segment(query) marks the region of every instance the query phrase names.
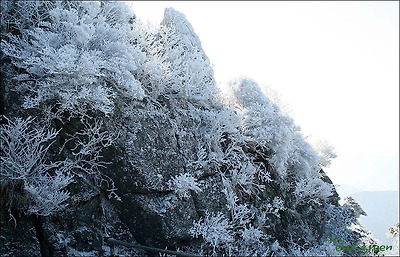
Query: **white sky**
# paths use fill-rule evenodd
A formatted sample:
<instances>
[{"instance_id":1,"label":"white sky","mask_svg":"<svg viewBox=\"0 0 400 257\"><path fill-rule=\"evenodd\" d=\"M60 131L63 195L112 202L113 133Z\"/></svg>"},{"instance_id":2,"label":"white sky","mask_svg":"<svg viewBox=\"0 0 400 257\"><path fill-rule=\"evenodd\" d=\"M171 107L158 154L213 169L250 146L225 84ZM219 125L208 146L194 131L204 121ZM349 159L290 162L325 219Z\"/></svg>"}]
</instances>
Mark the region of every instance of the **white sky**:
<instances>
[{"instance_id":1,"label":"white sky","mask_svg":"<svg viewBox=\"0 0 400 257\"><path fill-rule=\"evenodd\" d=\"M161 22L165 7L172 7L184 14L201 40L203 48L213 64L216 78L219 83L223 84L228 80L244 74L261 84L268 86L280 93L282 101L290 105L291 110L290 114L302 129L303 133L317 139L325 139L334 146L338 155L327 172L335 184L346 185L369 191L388 190L398 190L399 184L399 2L353 2L347 1L317 2L273 2L269 1L245 2L208 1L204 2L151 2L129 2L139 19L157 24Z\"/></svg>"}]
</instances>

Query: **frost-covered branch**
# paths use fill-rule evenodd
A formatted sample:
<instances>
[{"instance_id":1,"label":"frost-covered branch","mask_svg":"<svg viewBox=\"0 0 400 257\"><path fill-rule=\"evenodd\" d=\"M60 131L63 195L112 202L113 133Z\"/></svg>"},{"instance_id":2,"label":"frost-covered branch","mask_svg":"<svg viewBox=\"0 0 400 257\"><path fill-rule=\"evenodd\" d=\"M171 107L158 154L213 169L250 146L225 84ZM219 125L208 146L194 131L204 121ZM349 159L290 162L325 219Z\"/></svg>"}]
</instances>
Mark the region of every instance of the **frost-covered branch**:
<instances>
[{"instance_id":1,"label":"frost-covered branch","mask_svg":"<svg viewBox=\"0 0 400 257\"><path fill-rule=\"evenodd\" d=\"M0 147L1 151L0 160L2 164L2 168L0 172L1 176L5 179L14 180L21 180L40 175L59 166L59 163L45 163L45 156L52 142L58 133L53 129L49 130L43 127L34 126L34 118L30 117L26 119L18 118L14 121L4 117L8 123L1 126L0 137Z\"/></svg>"},{"instance_id":2,"label":"frost-covered branch","mask_svg":"<svg viewBox=\"0 0 400 257\"><path fill-rule=\"evenodd\" d=\"M30 117L23 119L19 118L12 120L5 117L7 124L1 126L0 139L0 160L1 164L0 179L4 183L13 185L17 183L21 183L24 190L28 193L29 199L27 212L39 215L46 216L57 211L61 210L67 206L66 202L69 198L69 193L63 189L73 181L73 177L70 173L71 167L67 161L48 161L47 154L50 147L58 133L54 130L41 127ZM12 198L7 200L12 202Z\"/></svg>"},{"instance_id":3,"label":"frost-covered branch","mask_svg":"<svg viewBox=\"0 0 400 257\"><path fill-rule=\"evenodd\" d=\"M194 177L191 175L186 173L173 177L168 183L169 187L176 192L177 195L181 198L188 198L191 196L190 191L196 192L197 193L202 191L198 183Z\"/></svg>"}]
</instances>

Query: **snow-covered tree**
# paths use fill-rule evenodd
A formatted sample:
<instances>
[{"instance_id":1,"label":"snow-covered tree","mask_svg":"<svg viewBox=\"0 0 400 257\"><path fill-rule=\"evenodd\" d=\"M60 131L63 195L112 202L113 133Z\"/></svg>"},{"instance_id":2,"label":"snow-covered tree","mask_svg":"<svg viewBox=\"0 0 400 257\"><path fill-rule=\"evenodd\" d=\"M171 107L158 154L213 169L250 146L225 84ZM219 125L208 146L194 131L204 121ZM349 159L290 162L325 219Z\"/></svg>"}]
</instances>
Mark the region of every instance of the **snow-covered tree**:
<instances>
[{"instance_id":1,"label":"snow-covered tree","mask_svg":"<svg viewBox=\"0 0 400 257\"><path fill-rule=\"evenodd\" d=\"M16 82L16 87L11 89L24 96L23 108L43 108L44 104L55 104L60 112L67 111L69 115L74 116L85 114L90 111L98 111L107 115L113 112L114 98L118 95L141 100L145 94L140 83L135 77L136 72L144 64L145 56L137 42L137 36L132 28L135 26L133 13L122 3L96 2L40 2L22 1L15 4L13 11L21 15L29 13L28 17L22 17L18 19L28 19L24 26L15 24L18 33L8 33L2 41L1 46L4 53L21 72L12 79Z\"/></svg>"},{"instance_id":2,"label":"snow-covered tree","mask_svg":"<svg viewBox=\"0 0 400 257\"><path fill-rule=\"evenodd\" d=\"M361 207L351 196L348 196L343 199L343 204L347 205L352 209L354 213L356 218L358 218L362 215L366 216L367 214Z\"/></svg>"}]
</instances>

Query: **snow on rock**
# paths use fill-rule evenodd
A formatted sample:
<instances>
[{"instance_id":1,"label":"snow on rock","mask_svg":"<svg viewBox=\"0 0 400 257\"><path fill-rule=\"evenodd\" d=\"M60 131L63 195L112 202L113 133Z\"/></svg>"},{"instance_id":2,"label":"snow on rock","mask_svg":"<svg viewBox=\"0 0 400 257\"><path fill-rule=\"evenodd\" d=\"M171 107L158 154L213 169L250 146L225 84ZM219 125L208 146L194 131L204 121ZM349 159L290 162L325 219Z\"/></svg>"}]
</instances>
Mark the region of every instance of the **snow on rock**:
<instances>
[{"instance_id":1,"label":"snow on rock","mask_svg":"<svg viewBox=\"0 0 400 257\"><path fill-rule=\"evenodd\" d=\"M325 242L324 238L338 238L348 245L356 245L373 240L358 223L356 210L349 204L339 205L336 192L331 182L321 168L335 155L326 151L319 155L303 138L300 128L265 95L256 82L246 78L233 79L222 92L216 85L210 62L202 48L200 40L183 14L171 8L166 9L164 19L156 30L147 29L124 4L119 2L105 2L1 1L2 66L1 93L2 110L0 141L0 214L1 220L0 255L61 256L66 249L76 255L105 255L104 236L111 236L119 240L213 256L326 255L334 253L334 244ZM144 251L121 248L119 253L145 255Z\"/></svg>"}]
</instances>

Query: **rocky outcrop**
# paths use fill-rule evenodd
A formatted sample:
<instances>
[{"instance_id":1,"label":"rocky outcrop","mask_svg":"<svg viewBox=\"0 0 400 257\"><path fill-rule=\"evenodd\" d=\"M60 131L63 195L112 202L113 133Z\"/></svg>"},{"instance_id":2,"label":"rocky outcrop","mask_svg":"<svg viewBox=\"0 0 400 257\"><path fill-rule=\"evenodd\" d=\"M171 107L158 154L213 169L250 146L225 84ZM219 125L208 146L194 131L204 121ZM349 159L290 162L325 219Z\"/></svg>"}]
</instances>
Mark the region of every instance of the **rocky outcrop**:
<instances>
[{"instance_id":1,"label":"rocky outcrop","mask_svg":"<svg viewBox=\"0 0 400 257\"><path fill-rule=\"evenodd\" d=\"M332 254L332 246L323 241L324 237L346 237L350 232L355 243L360 235L347 229L347 225L355 223L353 210L338 205L338 196L330 180L321 169L317 154L305 140L291 118L284 115L253 80L242 78L232 81L229 92L220 92L215 82L210 64L192 27L184 15L170 8L166 10L165 18L157 31L145 31L121 3L49 2L15 4L8 1L3 7L5 16L16 13L30 15L32 8L47 18L40 22L26 22L23 29L15 25L2 44L6 50L4 55L12 61L2 81L5 91L13 93L5 95L5 112L8 124L2 127L1 142L5 150L0 150L2 160L0 213L1 235L0 256L26 255L33 256L91 255L104 257L109 249L104 242L104 237L165 249L180 250L207 255L227 255L231 256L305 254L315 249L322 254ZM9 146L19 132L21 145L32 144L32 155ZM152 255L137 249L120 248L119 254ZM34 163L25 170L19 167L24 158ZM20 126L25 126L24 135L20 130ZM71 38L66 27L73 31ZM53 38L49 44L45 37Z\"/></svg>"}]
</instances>

